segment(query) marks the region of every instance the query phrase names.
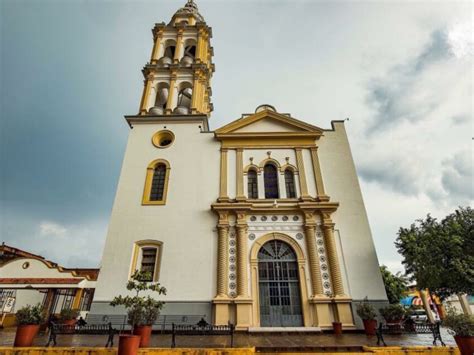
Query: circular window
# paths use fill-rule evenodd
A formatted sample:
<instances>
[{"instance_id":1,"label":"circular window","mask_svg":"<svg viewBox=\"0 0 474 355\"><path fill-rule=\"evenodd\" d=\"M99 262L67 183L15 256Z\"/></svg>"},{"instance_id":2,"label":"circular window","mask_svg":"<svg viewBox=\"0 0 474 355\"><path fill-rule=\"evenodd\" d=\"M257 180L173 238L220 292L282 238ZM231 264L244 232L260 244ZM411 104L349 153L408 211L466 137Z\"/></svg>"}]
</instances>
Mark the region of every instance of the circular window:
<instances>
[{"instance_id":1,"label":"circular window","mask_svg":"<svg viewBox=\"0 0 474 355\"><path fill-rule=\"evenodd\" d=\"M170 146L173 142L175 138L174 134L171 131L167 130L163 130L158 132L153 135L152 140L153 145L157 147L158 148L166 148Z\"/></svg>"},{"instance_id":2,"label":"circular window","mask_svg":"<svg viewBox=\"0 0 474 355\"><path fill-rule=\"evenodd\" d=\"M30 263L29 262L25 262L22 264L22 267L23 269L27 269L30 265Z\"/></svg>"}]
</instances>

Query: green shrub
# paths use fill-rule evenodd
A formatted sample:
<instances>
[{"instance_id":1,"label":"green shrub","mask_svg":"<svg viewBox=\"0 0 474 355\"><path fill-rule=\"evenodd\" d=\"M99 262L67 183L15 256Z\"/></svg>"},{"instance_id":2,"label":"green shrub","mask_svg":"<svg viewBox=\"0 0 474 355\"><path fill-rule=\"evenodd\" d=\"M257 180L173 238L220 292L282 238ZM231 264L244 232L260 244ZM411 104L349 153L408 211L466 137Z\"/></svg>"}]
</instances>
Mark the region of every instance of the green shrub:
<instances>
[{"instance_id":1,"label":"green shrub","mask_svg":"<svg viewBox=\"0 0 474 355\"><path fill-rule=\"evenodd\" d=\"M77 318L80 312L78 309L65 308L61 310L59 315L59 319L63 321L68 320L72 320Z\"/></svg>"},{"instance_id":2,"label":"green shrub","mask_svg":"<svg viewBox=\"0 0 474 355\"><path fill-rule=\"evenodd\" d=\"M158 283L149 282L151 275L149 272L142 272L137 270L132 276L130 281L127 284L127 290L131 291L135 291L135 296L116 296L109 305L116 306L123 305L127 309L128 317L128 321L133 327L143 325L152 325L158 317L160 311L164 304L164 301L159 301L149 296L140 296L140 293L144 291L150 291L155 292L159 295L166 295L166 289Z\"/></svg>"},{"instance_id":3,"label":"green shrub","mask_svg":"<svg viewBox=\"0 0 474 355\"><path fill-rule=\"evenodd\" d=\"M462 336L474 336L474 315L469 315L462 313L457 313L454 307L448 307L445 318L443 319L442 324L448 328L448 332L453 335Z\"/></svg>"},{"instance_id":4,"label":"green shrub","mask_svg":"<svg viewBox=\"0 0 474 355\"><path fill-rule=\"evenodd\" d=\"M369 303L367 297L365 297L363 301L363 302L357 305L356 312L359 317L364 320L371 320L376 319L377 315L375 308Z\"/></svg>"},{"instance_id":5,"label":"green shrub","mask_svg":"<svg viewBox=\"0 0 474 355\"><path fill-rule=\"evenodd\" d=\"M399 320L403 319L406 314L406 312L402 305L398 304L391 304L391 305L384 307L379 310L381 315L382 315L387 322L399 321Z\"/></svg>"},{"instance_id":6,"label":"green shrub","mask_svg":"<svg viewBox=\"0 0 474 355\"><path fill-rule=\"evenodd\" d=\"M44 311L42 306L38 303L36 306L27 305L19 309L16 313L16 320L19 325L36 325L40 324L45 320L45 316Z\"/></svg>"}]
</instances>

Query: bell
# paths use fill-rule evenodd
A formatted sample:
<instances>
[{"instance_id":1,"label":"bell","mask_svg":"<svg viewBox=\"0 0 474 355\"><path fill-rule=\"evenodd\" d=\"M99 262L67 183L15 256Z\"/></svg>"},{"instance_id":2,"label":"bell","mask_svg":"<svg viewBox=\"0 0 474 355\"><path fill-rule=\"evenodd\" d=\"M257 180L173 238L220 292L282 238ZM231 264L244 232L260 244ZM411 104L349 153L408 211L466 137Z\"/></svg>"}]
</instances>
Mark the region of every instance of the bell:
<instances>
[{"instance_id":1,"label":"bell","mask_svg":"<svg viewBox=\"0 0 474 355\"><path fill-rule=\"evenodd\" d=\"M155 106L151 108L148 112L149 115L163 115L164 113L164 112L163 108L158 106Z\"/></svg>"},{"instance_id":2,"label":"bell","mask_svg":"<svg viewBox=\"0 0 474 355\"><path fill-rule=\"evenodd\" d=\"M158 65L159 65L163 67L169 67L173 62L174 61L170 58L168 57L163 57L158 60Z\"/></svg>"},{"instance_id":3,"label":"bell","mask_svg":"<svg viewBox=\"0 0 474 355\"><path fill-rule=\"evenodd\" d=\"M185 67L189 67L194 63L194 59L192 57L185 55L181 60L181 65Z\"/></svg>"},{"instance_id":4,"label":"bell","mask_svg":"<svg viewBox=\"0 0 474 355\"><path fill-rule=\"evenodd\" d=\"M185 106L177 106L173 111L174 114L181 114L185 115L189 113L189 108Z\"/></svg>"}]
</instances>

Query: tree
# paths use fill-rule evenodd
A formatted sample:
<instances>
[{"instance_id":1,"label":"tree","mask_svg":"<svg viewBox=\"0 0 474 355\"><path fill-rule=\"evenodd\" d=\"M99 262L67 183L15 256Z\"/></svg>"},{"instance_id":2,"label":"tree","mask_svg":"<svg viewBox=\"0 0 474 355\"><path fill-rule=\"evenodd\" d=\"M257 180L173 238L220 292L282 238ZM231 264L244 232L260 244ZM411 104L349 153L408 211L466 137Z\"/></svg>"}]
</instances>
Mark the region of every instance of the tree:
<instances>
[{"instance_id":1,"label":"tree","mask_svg":"<svg viewBox=\"0 0 474 355\"><path fill-rule=\"evenodd\" d=\"M465 293L474 294L474 212L470 207L460 208L439 222L428 214L426 218L418 220L408 228L400 228L395 244L399 252L404 258L402 262L410 279L416 282L419 289L428 288L442 299L454 294Z\"/></svg>"},{"instance_id":2,"label":"tree","mask_svg":"<svg viewBox=\"0 0 474 355\"><path fill-rule=\"evenodd\" d=\"M380 270L389 302L389 303L394 304L398 304L403 296L403 292L406 291L407 285L407 279L398 272L395 274L391 273L385 265L380 266Z\"/></svg>"}]
</instances>

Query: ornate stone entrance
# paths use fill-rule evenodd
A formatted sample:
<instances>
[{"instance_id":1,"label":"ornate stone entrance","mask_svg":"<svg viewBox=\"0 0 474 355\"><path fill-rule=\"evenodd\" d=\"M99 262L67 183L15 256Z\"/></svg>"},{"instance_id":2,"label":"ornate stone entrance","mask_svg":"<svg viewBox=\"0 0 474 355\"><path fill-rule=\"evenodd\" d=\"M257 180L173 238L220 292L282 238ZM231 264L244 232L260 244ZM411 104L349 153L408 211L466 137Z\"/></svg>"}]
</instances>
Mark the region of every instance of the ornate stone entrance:
<instances>
[{"instance_id":1,"label":"ornate stone entrance","mask_svg":"<svg viewBox=\"0 0 474 355\"><path fill-rule=\"evenodd\" d=\"M280 240L271 240L264 244L259 251L258 256L259 288L260 312L260 322L261 326L285 327L292 327L303 326L303 317L301 303L300 285L298 271L297 257L291 246Z\"/></svg>"}]
</instances>

